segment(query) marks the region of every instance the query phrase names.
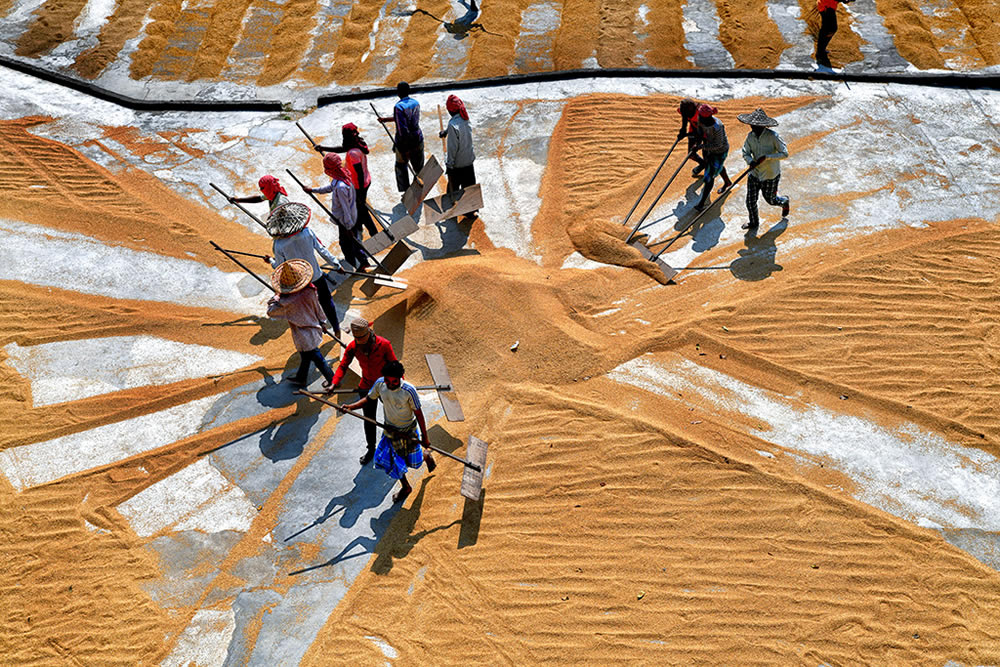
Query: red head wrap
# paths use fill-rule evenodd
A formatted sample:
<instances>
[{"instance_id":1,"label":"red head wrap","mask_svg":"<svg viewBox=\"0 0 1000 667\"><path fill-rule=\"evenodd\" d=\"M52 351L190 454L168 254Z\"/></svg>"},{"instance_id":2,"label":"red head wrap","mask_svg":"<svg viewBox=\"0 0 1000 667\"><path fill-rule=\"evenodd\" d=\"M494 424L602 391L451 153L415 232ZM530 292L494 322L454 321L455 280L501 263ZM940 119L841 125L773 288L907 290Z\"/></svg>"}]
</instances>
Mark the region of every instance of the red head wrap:
<instances>
[{"instance_id":1,"label":"red head wrap","mask_svg":"<svg viewBox=\"0 0 1000 667\"><path fill-rule=\"evenodd\" d=\"M698 117L709 117L713 116L717 113L718 109L714 107L710 106L706 104L701 104L698 108Z\"/></svg>"},{"instance_id":2,"label":"red head wrap","mask_svg":"<svg viewBox=\"0 0 1000 667\"><path fill-rule=\"evenodd\" d=\"M343 181L349 184L353 184L348 172L344 168L342 160L339 155L332 153L327 153L323 159L324 172L333 179Z\"/></svg>"},{"instance_id":3,"label":"red head wrap","mask_svg":"<svg viewBox=\"0 0 1000 667\"><path fill-rule=\"evenodd\" d=\"M343 145L347 148L358 148L365 154L369 154L369 149L364 139L360 136L359 129L352 123L347 123L342 126L342 131Z\"/></svg>"},{"instance_id":4,"label":"red head wrap","mask_svg":"<svg viewBox=\"0 0 1000 667\"><path fill-rule=\"evenodd\" d=\"M287 193L280 183L278 179L272 175L265 175L260 178L258 182L258 187L267 200L270 201L274 199L278 193L287 196Z\"/></svg>"},{"instance_id":5,"label":"red head wrap","mask_svg":"<svg viewBox=\"0 0 1000 667\"><path fill-rule=\"evenodd\" d=\"M469 120L469 116L464 104L460 98L453 94L446 99L446 107L449 112L453 114L457 112L464 120Z\"/></svg>"}]
</instances>

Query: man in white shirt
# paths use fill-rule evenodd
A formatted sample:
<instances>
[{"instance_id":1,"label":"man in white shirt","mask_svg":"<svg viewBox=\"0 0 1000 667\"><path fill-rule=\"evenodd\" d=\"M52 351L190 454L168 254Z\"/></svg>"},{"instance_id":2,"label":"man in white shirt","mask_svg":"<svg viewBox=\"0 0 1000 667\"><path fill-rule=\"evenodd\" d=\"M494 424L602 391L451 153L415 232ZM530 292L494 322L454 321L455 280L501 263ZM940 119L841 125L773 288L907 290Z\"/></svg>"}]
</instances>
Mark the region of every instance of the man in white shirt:
<instances>
[{"instance_id":1,"label":"man in white shirt","mask_svg":"<svg viewBox=\"0 0 1000 667\"><path fill-rule=\"evenodd\" d=\"M768 116L762 109L758 108L752 113L738 115L739 122L751 125L751 131L747 136L743 149L743 157L748 166L753 168L748 177L747 195L746 202L749 221L741 227L752 233L758 228L759 222L757 203L758 195L762 194L768 204L782 207L782 217L787 217L790 209L789 198L777 195L780 178L780 160L788 157L787 147L775 131L768 129L778 125L778 121Z\"/></svg>"},{"instance_id":2,"label":"man in white shirt","mask_svg":"<svg viewBox=\"0 0 1000 667\"><path fill-rule=\"evenodd\" d=\"M370 401L382 400L384 420L390 428L384 430L374 454L374 466L383 470L392 478L400 480L401 488L393 497L393 503L401 503L413 490L405 475L408 468L418 469L426 459L428 471L432 472L437 465L429 451L423 451L429 444L425 422L416 388L410 383L403 380L404 368L400 361L388 361L382 371L383 376L376 381L366 396L355 402L344 406L347 410L357 410Z\"/></svg>"}]
</instances>

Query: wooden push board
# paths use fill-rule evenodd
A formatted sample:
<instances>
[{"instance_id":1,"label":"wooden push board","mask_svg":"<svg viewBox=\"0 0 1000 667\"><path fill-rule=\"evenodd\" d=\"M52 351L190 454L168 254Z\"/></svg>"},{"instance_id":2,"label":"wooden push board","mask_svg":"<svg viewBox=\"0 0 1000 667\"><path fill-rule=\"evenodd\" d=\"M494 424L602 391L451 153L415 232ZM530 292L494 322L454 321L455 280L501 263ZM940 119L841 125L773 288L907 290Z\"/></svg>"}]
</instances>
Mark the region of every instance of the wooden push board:
<instances>
[{"instance_id":1,"label":"wooden push board","mask_svg":"<svg viewBox=\"0 0 1000 667\"><path fill-rule=\"evenodd\" d=\"M437 183L444 172L433 154L427 161L413 182L405 192L403 198L403 203L410 215L414 214L426 196Z\"/></svg>"},{"instance_id":2,"label":"wooden push board","mask_svg":"<svg viewBox=\"0 0 1000 667\"><path fill-rule=\"evenodd\" d=\"M406 260L414 251L409 246L402 242L398 242L392 249L380 262L385 271L391 275L401 267ZM377 285L374 278L368 278L362 283L361 290L366 297L371 298L378 292L382 285Z\"/></svg>"},{"instance_id":3,"label":"wooden push board","mask_svg":"<svg viewBox=\"0 0 1000 667\"><path fill-rule=\"evenodd\" d=\"M415 232L419 228L418 225L410 215L406 215L389 225L387 231L383 230L362 242L363 245L370 254L375 255Z\"/></svg>"},{"instance_id":4,"label":"wooden push board","mask_svg":"<svg viewBox=\"0 0 1000 667\"><path fill-rule=\"evenodd\" d=\"M483 204L481 187L478 183L466 188L455 191L424 201L422 220L425 224L433 224L441 220L455 217L476 211L482 208Z\"/></svg>"},{"instance_id":5,"label":"wooden push board","mask_svg":"<svg viewBox=\"0 0 1000 667\"><path fill-rule=\"evenodd\" d=\"M440 386L452 386L450 377L442 355L438 354L425 354L426 361L435 385ZM464 413L454 391L438 391L438 395L448 421L464 421Z\"/></svg>"},{"instance_id":6,"label":"wooden push board","mask_svg":"<svg viewBox=\"0 0 1000 667\"><path fill-rule=\"evenodd\" d=\"M665 276L666 280L670 280L679 273L679 271L671 267L663 260L659 258L653 260L654 254L643 244L637 240L633 240L630 245L640 251L645 259L655 262Z\"/></svg>"},{"instance_id":7,"label":"wooden push board","mask_svg":"<svg viewBox=\"0 0 1000 667\"><path fill-rule=\"evenodd\" d=\"M470 435L467 450L467 460L479 467L479 471L465 465L460 492L462 496L475 502L479 502L485 473L488 444L474 436Z\"/></svg>"}]
</instances>

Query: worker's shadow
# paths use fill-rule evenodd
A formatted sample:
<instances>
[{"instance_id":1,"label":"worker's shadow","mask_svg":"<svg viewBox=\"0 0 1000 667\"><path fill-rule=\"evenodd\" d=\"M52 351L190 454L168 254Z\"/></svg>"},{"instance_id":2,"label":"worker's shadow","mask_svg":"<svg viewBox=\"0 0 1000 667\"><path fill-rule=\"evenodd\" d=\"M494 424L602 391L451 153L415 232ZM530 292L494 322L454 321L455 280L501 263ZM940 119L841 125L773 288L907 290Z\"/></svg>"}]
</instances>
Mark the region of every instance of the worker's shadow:
<instances>
[{"instance_id":1,"label":"worker's shadow","mask_svg":"<svg viewBox=\"0 0 1000 667\"><path fill-rule=\"evenodd\" d=\"M318 421L322 406L320 402L304 397L299 397L296 411L293 415L271 424L262 431L259 440L259 447L262 455L273 462L296 458L303 452L305 444L309 441L311 430Z\"/></svg>"},{"instance_id":2,"label":"worker's shadow","mask_svg":"<svg viewBox=\"0 0 1000 667\"><path fill-rule=\"evenodd\" d=\"M228 327L232 326L247 327L257 327L249 342L254 345L262 345L272 340L279 338L284 334L288 327L287 321L255 316L247 316L230 321L202 323L204 327Z\"/></svg>"},{"instance_id":3,"label":"worker's shadow","mask_svg":"<svg viewBox=\"0 0 1000 667\"><path fill-rule=\"evenodd\" d=\"M421 481L420 486L409 508L399 508L395 504L385 510L377 517L373 517L370 521L372 535L368 536L360 536L353 539L336 555L324 563L289 573L294 575L325 567L332 566L350 559L370 556L373 552L377 555L371 570L377 574L387 574L392 568L394 560L405 557L419 540L429 534L454 526L458 521L429 530L416 533L412 532L420 513L427 484L434 476L425 476Z\"/></svg>"},{"instance_id":4,"label":"worker's shadow","mask_svg":"<svg viewBox=\"0 0 1000 667\"><path fill-rule=\"evenodd\" d=\"M378 507L394 485L394 481L385 474L371 466L360 467L354 478L354 487L345 494L331 498L321 514L310 524L285 538L284 542L288 542L298 536L322 524L339 514L338 524L343 528L350 528L355 525L363 512L368 509Z\"/></svg>"},{"instance_id":5,"label":"worker's shadow","mask_svg":"<svg viewBox=\"0 0 1000 667\"><path fill-rule=\"evenodd\" d=\"M689 187L686 192L686 200L675 207L677 218L675 229L679 234L682 230L692 238L692 251L700 253L710 250L717 245L725 228L725 224L721 217L721 209L729 195L721 196L703 213L695 208L695 204L701 198L697 196L698 187L703 181L698 180Z\"/></svg>"},{"instance_id":6,"label":"worker's shadow","mask_svg":"<svg viewBox=\"0 0 1000 667\"><path fill-rule=\"evenodd\" d=\"M776 254L776 238L788 229L788 218L784 218L772 227L764 234L758 237L753 231L747 233L744 241L745 247L738 251L739 257L730 264L730 270L737 279L745 281L758 281L766 279L776 271L780 271L784 268L775 262Z\"/></svg>"},{"instance_id":7,"label":"worker's shadow","mask_svg":"<svg viewBox=\"0 0 1000 667\"><path fill-rule=\"evenodd\" d=\"M476 255L481 254L478 250L466 247L473 226L479 222L479 218L468 219L464 217L443 219L434 224L441 241L441 246L436 248L418 243L411 237L407 239L407 243L419 250L423 260L439 259L449 257Z\"/></svg>"}]
</instances>

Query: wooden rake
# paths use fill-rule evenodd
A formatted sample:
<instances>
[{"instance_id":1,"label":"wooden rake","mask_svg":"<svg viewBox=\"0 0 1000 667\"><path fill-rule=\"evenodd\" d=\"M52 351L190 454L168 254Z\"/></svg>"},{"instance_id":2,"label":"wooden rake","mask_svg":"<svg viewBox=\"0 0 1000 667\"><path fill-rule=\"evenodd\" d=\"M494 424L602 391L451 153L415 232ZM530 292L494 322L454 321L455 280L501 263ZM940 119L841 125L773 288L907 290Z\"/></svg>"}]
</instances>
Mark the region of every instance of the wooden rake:
<instances>
[{"instance_id":1,"label":"wooden rake","mask_svg":"<svg viewBox=\"0 0 1000 667\"><path fill-rule=\"evenodd\" d=\"M670 266L659 257L675 242L683 236L706 214L714 208L717 204L730 195L735 188L750 172L755 167L747 167L732 183L729 188L723 191L716 199L712 201L689 222L673 237L664 241L660 241L653 243L648 247L642 244L637 241L631 244L642 252L645 257L659 266L669 281L681 271ZM653 255L649 247L664 244L666 245Z\"/></svg>"}]
</instances>

